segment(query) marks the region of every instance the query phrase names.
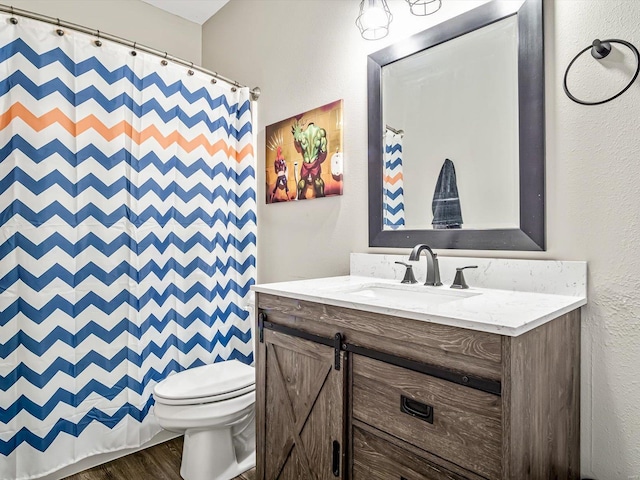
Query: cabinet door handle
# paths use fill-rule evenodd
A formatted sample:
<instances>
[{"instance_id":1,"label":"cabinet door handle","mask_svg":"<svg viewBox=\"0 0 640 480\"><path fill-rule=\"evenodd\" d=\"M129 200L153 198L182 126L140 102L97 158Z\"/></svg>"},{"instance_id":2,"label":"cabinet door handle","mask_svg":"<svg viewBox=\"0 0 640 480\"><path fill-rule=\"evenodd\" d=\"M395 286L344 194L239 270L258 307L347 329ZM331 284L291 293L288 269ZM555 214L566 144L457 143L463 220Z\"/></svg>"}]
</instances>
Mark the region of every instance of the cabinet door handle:
<instances>
[{"instance_id":1,"label":"cabinet door handle","mask_svg":"<svg viewBox=\"0 0 640 480\"><path fill-rule=\"evenodd\" d=\"M332 460L332 472L335 477L340 477L340 443L334 439L333 443Z\"/></svg>"},{"instance_id":2,"label":"cabinet door handle","mask_svg":"<svg viewBox=\"0 0 640 480\"><path fill-rule=\"evenodd\" d=\"M427 422L433 425L434 415L434 410L432 406L411 399L401 394L401 404L400 406L401 412L412 416L419 419Z\"/></svg>"}]
</instances>

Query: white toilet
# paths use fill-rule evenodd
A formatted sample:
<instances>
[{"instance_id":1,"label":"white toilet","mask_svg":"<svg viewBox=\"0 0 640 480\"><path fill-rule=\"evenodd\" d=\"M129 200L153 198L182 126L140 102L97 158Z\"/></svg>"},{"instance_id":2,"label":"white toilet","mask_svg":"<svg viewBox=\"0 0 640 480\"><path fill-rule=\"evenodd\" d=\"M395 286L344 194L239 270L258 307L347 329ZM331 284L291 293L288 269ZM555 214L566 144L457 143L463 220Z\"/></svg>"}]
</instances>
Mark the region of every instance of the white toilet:
<instances>
[{"instance_id":1,"label":"white toilet","mask_svg":"<svg viewBox=\"0 0 640 480\"><path fill-rule=\"evenodd\" d=\"M236 360L232 360L189 369L170 376L154 387L155 415L161 427L167 430L185 434L180 474L186 480L230 480L255 466L255 369Z\"/></svg>"}]
</instances>

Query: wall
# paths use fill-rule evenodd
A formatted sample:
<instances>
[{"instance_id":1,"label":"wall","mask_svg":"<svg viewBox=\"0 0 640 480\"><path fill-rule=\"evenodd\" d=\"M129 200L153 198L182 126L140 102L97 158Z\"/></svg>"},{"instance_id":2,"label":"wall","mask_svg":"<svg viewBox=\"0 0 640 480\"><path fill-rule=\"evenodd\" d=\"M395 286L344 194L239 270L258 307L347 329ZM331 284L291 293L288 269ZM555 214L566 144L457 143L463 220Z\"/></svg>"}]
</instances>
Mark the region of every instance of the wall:
<instances>
[{"instance_id":1,"label":"wall","mask_svg":"<svg viewBox=\"0 0 640 480\"><path fill-rule=\"evenodd\" d=\"M202 30L199 25L177 16L171 14L138 0L13 0L10 4L16 7L110 33L169 53L175 56L200 64L202 47Z\"/></svg>"},{"instance_id":2,"label":"wall","mask_svg":"<svg viewBox=\"0 0 640 480\"><path fill-rule=\"evenodd\" d=\"M547 180L549 257L587 260L589 264L589 304L583 312L582 349L582 471L602 480L640 479L640 382L635 380L640 376L640 298L637 272L640 265L639 219L640 209L640 163L637 156L640 151L640 84L636 83L623 97L599 107L584 107L570 101L564 94L561 86L565 68L574 55L596 38L623 38L640 47L640 2L599 0L593 1L561 0L554 3L547 16L547 109ZM622 84L615 70L606 72L604 63L593 67L581 77L574 75L572 90L592 99L605 97ZM631 76L625 71L626 81Z\"/></svg>"},{"instance_id":3,"label":"wall","mask_svg":"<svg viewBox=\"0 0 640 480\"><path fill-rule=\"evenodd\" d=\"M640 84L636 84L623 98L599 107L585 107L572 103L561 90L565 66L577 52L596 38L624 38L640 45L640 3L635 0L558 0L545 2L547 97L547 253L502 252L445 252L450 255L572 259L589 261L589 304L583 311L582 348L582 474L604 480L640 479L640 321L640 240L640 157ZM259 196L264 197L264 126L340 98L344 98L345 195L300 203L269 205L259 202L259 278L260 282L348 274L350 252L383 252L368 248L367 205L367 151L366 54L480 3L462 0L445 0L442 10L430 18L410 18L404 0L390 0L394 16L390 37L373 43L362 40L354 25L359 2L355 0L233 0L203 27L203 64L263 90L259 103L258 154ZM583 76L573 76L575 90L592 95L605 94L615 87L603 81L608 75L615 84L625 72L586 64Z\"/></svg>"}]
</instances>

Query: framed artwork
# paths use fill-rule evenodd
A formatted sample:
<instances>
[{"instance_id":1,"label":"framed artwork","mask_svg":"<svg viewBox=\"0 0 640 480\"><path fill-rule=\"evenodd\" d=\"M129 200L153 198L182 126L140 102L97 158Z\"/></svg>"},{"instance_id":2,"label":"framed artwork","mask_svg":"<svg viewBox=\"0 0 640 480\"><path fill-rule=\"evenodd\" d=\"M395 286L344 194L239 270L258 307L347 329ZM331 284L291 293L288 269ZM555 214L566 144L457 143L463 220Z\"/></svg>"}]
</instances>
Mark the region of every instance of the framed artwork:
<instances>
[{"instance_id":1,"label":"framed artwork","mask_svg":"<svg viewBox=\"0 0 640 480\"><path fill-rule=\"evenodd\" d=\"M343 141L342 124L343 100L338 100L266 127L266 204L319 198L343 194Z\"/></svg>"}]
</instances>

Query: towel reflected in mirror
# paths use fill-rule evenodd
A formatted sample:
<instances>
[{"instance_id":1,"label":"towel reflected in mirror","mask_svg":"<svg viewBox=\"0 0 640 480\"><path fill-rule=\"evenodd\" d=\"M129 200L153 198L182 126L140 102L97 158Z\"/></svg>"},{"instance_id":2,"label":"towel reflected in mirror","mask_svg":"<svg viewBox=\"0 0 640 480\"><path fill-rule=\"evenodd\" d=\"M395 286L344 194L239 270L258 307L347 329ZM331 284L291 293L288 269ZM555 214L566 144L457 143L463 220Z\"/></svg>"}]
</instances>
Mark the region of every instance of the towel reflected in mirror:
<instances>
[{"instance_id":1,"label":"towel reflected in mirror","mask_svg":"<svg viewBox=\"0 0 640 480\"><path fill-rule=\"evenodd\" d=\"M460 229L463 223L456 179L456 173L454 164L450 159L446 159L440 171L437 182L432 202L432 208L433 216L432 225L434 229Z\"/></svg>"}]
</instances>

